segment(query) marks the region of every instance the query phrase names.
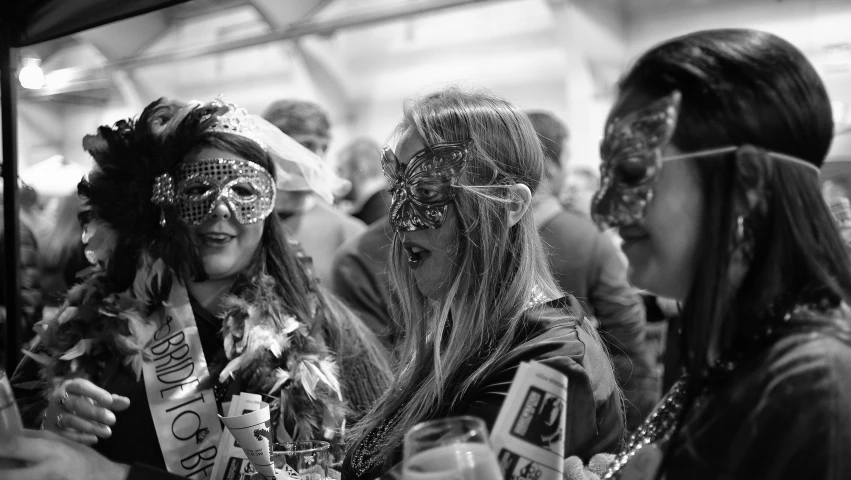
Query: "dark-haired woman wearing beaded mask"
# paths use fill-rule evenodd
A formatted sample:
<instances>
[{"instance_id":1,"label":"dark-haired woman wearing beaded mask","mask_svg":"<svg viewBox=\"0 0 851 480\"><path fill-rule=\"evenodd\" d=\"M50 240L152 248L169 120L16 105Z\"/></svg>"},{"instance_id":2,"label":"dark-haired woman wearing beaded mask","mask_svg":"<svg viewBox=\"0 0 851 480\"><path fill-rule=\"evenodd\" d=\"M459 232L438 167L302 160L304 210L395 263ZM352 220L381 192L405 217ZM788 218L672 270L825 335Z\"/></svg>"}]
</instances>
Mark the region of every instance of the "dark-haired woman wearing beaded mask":
<instances>
[{"instance_id":1,"label":"dark-haired woman wearing beaded mask","mask_svg":"<svg viewBox=\"0 0 851 480\"><path fill-rule=\"evenodd\" d=\"M672 39L643 54L620 82L619 94L608 120L602 147L602 184L593 201L593 217L602 228L618 227L630 265L630 279L636 286L682 302L682 354L685 374L603 474L603 478L732 479L845 479L851 477L851 329L847 308L851 295L851 265L831 215L820 194L818 176L834 131L827 94L815 70L796 48L772 34L747 30L710 30Z\"/></svg>"},{"instance_id":2,"label":"dark-haired woman wearing beaded mask","mask_svg":"<svg viewBox=\"0 0 851 480\"><path fill-rule=\"evenodd\" d=\"M61 455L85 457L84 466L121 476L129 472L119 464L132 464L128 478L190 477L211 478L217 454L222 429L217 415L226 414L234 394L254 393L270 405L271 421L263 435L276 441L328 439L339 451L344 425L358 418L384 390L390 374L383 351L365 325L315 282L283 236L274 211L277 167L305 168L305 177L321 184L323 176L312 153L260 118L222 101L182 106L158 100L145 109L137 122L120 122L83 141L98 165L79 186L86 207L82 214L89 258L96 263L93 274L72 291L60 314L40 329L40 342L12 378L27 426L40 426L74 442L92 445L103 457L75 444L69 453L67 443L56 444L48 432L30 432L19 441L33 451L52 447ZM57 466L46 461L4 473L0 477L28 478ZM73 467L68 472L54 472L57 478L75 478ZM42 382L34 381L38 362ZM10 455L3 445L0 456Z\"/></svg>"}]
</instances>

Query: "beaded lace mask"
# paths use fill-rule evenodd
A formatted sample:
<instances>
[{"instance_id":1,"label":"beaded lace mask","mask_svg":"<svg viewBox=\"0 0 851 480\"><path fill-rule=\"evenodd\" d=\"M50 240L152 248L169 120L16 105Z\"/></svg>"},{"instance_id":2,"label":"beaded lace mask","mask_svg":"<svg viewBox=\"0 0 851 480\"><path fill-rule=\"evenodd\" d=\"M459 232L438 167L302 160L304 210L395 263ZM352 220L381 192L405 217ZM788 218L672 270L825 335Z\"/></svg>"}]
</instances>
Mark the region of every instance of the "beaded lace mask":
<instances>
[{"instance_id":1,"label":"beaded lace mask","mask_svg":"<svg viewBox=\"0 0 851 480\"><path fill-rule=\"evenodd\" d=\"M644 218L647 208L654 196L654 190L665 162L694 158L710 158L737 151L739 146L731 145L668 156L663 156L663 150L671 141L679 118L681 98L680 92L675 91L647 107L613 120L607 125L604 139L601 145L601 184L592 201L592 218L603 229L621 227L639 222ZM763 151L768 158L804 167L811 173L819 174L819 168L813 164L795 157L772 151Z\"/></svg>"},{"instance_id":2,"label":"beaded lace mask","mask_svg":"<svg viewBox=\"0 0 851 480\"><path fill-rule=\"evenodd\" d=\"M262 167L247 160L227 158L206 158L191 162L184 162L178 167L175 177L174 201L176 205L179 219L187 225L200 225L206 222L218 204L223 201L233 214L238 222L245 225L255 223L266 218L274 210L276 191L272 175Z\"/></svg>"},{"instance_id":3,"label":"beaded lace mask","mask_svg":"<svg viewBox=\"0 0 851 480\"><path fill-rule=\"evenodd\" d=\"M592 199L592 215L595 222L603 229L628 225L643 218L647 206L653 198L653 188L661 171L663 161L662 150L670 141L676 125L680 99L679 93L675 92L646 108L614 120L607 126L604 139L601 145L601 187Z\"/></svg>"}]
</instances>

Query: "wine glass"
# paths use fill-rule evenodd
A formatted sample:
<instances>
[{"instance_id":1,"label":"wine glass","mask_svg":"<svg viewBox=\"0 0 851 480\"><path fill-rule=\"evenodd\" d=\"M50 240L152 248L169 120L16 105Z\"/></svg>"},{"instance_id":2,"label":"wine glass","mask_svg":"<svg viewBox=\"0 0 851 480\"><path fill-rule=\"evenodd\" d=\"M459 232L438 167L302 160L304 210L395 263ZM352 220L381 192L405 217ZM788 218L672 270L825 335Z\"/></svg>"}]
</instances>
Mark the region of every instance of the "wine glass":
<instances>
[{"instance_id":1,"label":"wine glass","mask_svg":"<svg viewBox=\"0 0 851 480\"><path fill-rule=\"evenodd\" d=\"M404 437L403 480L498 480L503 479L496 457L489 444L487 427L481 419L470 416L458 416L429 421L413 426Z\"/></svg>"},{"instance_id":2,"label":"wine glass","mask_svg":"<svg viewBox=\"0 0 851 480\"><path fill-rule=\"evenodd\" d=\"M20 415L11 386L4 370L0 368L0 437L5 438L13 437L19 434L23 429ZM4 459L0 458L0 468L9 467L20 467L21 465L19 461Z\"/></svg>"}]
</instances>

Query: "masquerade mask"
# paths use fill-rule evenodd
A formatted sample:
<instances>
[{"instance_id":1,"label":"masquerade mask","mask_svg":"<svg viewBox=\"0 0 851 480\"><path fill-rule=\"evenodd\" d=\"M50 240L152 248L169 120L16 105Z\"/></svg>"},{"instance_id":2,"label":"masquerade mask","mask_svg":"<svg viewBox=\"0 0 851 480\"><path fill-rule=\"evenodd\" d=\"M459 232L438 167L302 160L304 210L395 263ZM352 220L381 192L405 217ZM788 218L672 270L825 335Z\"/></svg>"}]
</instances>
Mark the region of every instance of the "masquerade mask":
<instances>
[{"instance_id":1,"label":"masquerade mask","mask_svg":"<svg viewBox=\"0 0 851 480\"><path fill-rule=\"evenodd\" d=\"M604 229L629 225L644 219L646 209L653 198L655 184L660 174L664 162L689 158L706 157L737 151L738 146L730 146L667 157L662 157L662 151L670 142L676 127L680 104L680 93L675 91L650 106L613 121L607 126L604 139L601 145L601 184L592 201L592 216L596 224ZM814 165L797 158L773 152L766 152L770 157L804 166L818 174L820 170Z\"/></svg>"},{"instance_id":2,"label":"masquerade mask","mask_svg":"<svg viewBox=\"0 0 851 480\"><path fill-rule=\"evenodd\" d=\"M646 207L653 198L653 186L661 170L663 160L661 151L670 141L676 126L681 94L675 92L644 109L632 113L621 119L617 119L608 125L601 146L601 187L592 199L592 214L595 222L604 229L630 224L642 218Z\"/></svg>"},{"instance_id":3,"label":"masquerade mask","mask_svg":"<svg viewBox=\"0 0 851 480\"><path fill-rule=\"evenodd\" d=\"M244 225L251 224L266 218L274 209L276 192L272 176L262 167L252 162L240 159L218 158L207 158L192 162L185 162L179 165L175 176L174 203L177 207L178 217L183 223L190 225L200 225L207 221L219 202L224 202L234 215L237 221ZM171 182L171 179L161 175L157 180L154 191L158 192L158 186L163 182Z\"/></svg>"},{"instance_id":4,"label":"masquerade mask","mask_svg":"<svg viewBox=\"0 0 851 480\"><path fill-rule=\"evenodd\" d=\"M468 149L473 140L468 140L462 142L433 144L415 153L408 164L402 164L390 148L385 146L382 155L382 168L389 183L392 196L392 202L389 213L391 226L397 231L410 231L439 228L443 224L449 204L454 197L454 188L467 162Z\"/></svg>"}]
</instances>

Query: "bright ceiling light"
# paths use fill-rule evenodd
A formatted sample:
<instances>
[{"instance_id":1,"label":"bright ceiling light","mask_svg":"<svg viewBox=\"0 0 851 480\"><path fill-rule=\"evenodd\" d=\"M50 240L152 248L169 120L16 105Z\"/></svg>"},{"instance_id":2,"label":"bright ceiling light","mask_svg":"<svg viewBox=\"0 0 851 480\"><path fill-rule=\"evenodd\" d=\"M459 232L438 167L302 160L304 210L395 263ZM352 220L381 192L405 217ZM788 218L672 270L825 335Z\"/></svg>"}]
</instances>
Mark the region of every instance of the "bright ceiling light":
<instances>
[{"instance_id":1,"label":"bright ceiling light","mask_svg":"<svg viewBox=\"0 0 851 480\"><path fill-rule=\"evenodd\" d=\"M23 66L19 74L19 80L22 87L26 89L41 89L44 85L44 75L40 65L40 60L35 58L24 58L22 62Z\"/></svg>"}]
</instances>

